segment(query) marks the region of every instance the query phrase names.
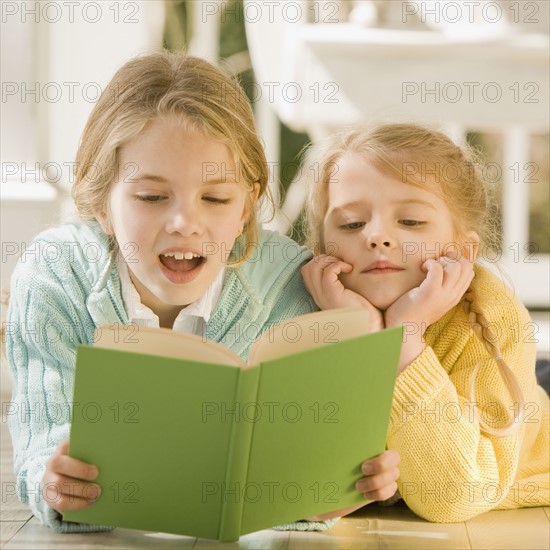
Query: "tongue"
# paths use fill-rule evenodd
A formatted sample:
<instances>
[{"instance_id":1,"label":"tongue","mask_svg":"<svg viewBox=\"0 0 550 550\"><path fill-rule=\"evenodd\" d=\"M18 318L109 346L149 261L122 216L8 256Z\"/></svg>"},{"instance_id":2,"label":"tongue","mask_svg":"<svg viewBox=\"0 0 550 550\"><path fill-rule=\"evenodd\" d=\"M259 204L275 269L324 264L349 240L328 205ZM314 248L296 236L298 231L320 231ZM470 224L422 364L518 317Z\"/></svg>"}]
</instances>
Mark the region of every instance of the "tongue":
<instances>
[{"instance_id":1,"label":"tongue","mask_svg":"<svg viewBox=\"0 0 550 550\"><path fill-rule=\"evenodd\" d=\"M191 270L195 268L202 262L202 257L194 258L190 260L185 259L181 260L176 260L174 257L161 255L159 257L162 264L169 269L173 271L180 272L186 272Z\"/></svg>"}]
</instances>

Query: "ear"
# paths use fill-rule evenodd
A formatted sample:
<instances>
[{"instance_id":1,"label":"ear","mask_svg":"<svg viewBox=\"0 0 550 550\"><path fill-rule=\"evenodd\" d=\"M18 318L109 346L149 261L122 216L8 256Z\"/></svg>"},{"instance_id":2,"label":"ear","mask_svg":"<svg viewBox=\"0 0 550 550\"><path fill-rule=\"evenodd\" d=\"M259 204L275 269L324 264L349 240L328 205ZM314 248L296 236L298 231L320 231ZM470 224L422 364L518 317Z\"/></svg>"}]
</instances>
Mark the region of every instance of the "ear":
<instances>
[{"instance_id":1,"label":"ear","mask_svg":"<svg viewBox=\"0 0 550 550\"><path fill-rule=\"evenodd\" d=\"M462 253L470 262L474 262L479 252L480 244L480 239L478 234L474 231L470 231L466 233L466 234L464 239L462 243Z\"/></svg>"},{"instance_id":2,"label":"ear","mask_svg":"<svg viewBox=\"0 0 550 550\"><path fill-rule=\"evenodd\" d=\"M257 182L255 182L253 188L254 189L250 192L250 196L252 205L255 205L258 199L260 190L260 184Z\"/></svg>"},{"instance_id":3,"label":"ear","mask_svg":"<svg viewBox=\"0 0 550 550\"><path fill-rule=\"evenodd\" d=\"M260 185L257 181L253 185L253 189L249 193L249 200L246 201L242 216L243 226L247 223L250 217L251 212L250 211L255 205L258 199L260 190Z\"/></svg>"},{"instance_id":4,"label":"ear","mask_svg":"<svg viewBox=\"0 0 550 550\"><path fill-rule=\"evenodd\" d=\"M106 235L111 236L114 234L110 220L108 214L103 211L94 214L103 231Z\"/></svg>"}]
</instances>

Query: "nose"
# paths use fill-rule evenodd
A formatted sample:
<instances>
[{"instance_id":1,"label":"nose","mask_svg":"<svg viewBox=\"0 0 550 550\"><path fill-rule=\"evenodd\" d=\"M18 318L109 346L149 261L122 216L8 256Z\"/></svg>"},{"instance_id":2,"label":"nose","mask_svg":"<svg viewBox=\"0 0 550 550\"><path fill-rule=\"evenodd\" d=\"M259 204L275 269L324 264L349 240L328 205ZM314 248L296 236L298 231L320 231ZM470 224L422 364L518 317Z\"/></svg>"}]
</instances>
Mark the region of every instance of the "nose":
<instances>
[{"instance_id":1,"label":"nose","mask_svg":"<svg viewBox=\"0 0 550 550\"><path fill-rule=\"evenodd\" d=\"M173 208L168 214L165 226L166 230L169 234L178 233L184 237L188 237L201 234L203 226L198 212L189 205L182 205L180 204Z\"/></svg>"},{"instance_id":2,"label":"nose","mask_svg":"<svg viewBox=\"0 0 550 550\"><path fill-rule=\"evenodd\" d=\"M390 249L397 246L397 241L390 230L388 229L387 225L380 221L373 220L371 223L366 226L368 231L366 239L366 246L370 249Z\"/></svg>"}]
</instances>

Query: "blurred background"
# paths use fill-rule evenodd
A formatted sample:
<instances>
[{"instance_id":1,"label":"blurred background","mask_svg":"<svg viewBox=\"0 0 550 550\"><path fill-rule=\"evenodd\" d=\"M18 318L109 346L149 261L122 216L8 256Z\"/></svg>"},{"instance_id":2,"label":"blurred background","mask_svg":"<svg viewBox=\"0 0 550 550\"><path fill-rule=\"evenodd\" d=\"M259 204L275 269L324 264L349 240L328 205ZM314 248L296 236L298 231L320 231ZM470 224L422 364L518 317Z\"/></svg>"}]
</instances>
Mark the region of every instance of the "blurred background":
<instances>
[{"instance_id":1,"label":"blurred background","mask_svg":"<svg viewBox=\"0 0 550 550\"><path fill-rule=\"evenodd\" d=\"M305 145L351 122L413 121L437 125L455 139L477 146L487 164L486 175L498 184L501 206L497 213L503 230L500 263L513 282L515 290L534 314L540 358L548 357L548 314L550 294L549 63L550 1L522 1L280 0L150 0L146 1L108 0L100 1L1 1L1 68L2 86L1 171L2 289L7 289L12 268L31 237L43 228L74 216L70 195L73 163L82 128L95 102L117 68L134 55L166 48L198 55L220 65L239 78L252 104L270 163L270 186L281 207L275 217L265 225L301 240L300 223L304 192L299 182L300 152Z\"/></svg>"}]
</instances>

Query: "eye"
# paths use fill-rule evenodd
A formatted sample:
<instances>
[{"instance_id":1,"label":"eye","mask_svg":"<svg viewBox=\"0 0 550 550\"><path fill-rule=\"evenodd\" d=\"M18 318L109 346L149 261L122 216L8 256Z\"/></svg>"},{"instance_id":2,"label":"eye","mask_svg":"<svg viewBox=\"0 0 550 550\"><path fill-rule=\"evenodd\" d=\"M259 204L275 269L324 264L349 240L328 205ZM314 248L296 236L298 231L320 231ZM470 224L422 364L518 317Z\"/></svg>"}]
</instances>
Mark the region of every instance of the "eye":
<instances>
[{"instance_id":1,"label":"eye","mask_svg":"<svg viewBox=\"0 0 550 550\"><path fill-rule=\"evenodd\" d=\"M165 199L166 199L166 197L161 195L136 195L136 198L141 201L147 203L157 203Z\"/></svg>"},{"instance_id":2,"label":"eye","mask_svg":"<svg viewBox=\"0 0 550 550\"><path fill-rule=\"evenodd\" d=\"M207 196L206 196L202 198L204 201L216 204L228 204L230 201L230 199L224 199L215 197Z\"/></svg>"},{"instance_id":3,"label":"eye","mask_svg":"<svg viewBox=\"0 0 550 550\"><path fill-rule=\"evenodd\" d=\"M405 226L410 227L416 227L422 225L423 225L427 222L409 219L401 219L403 220L399 220L399 223Z\"/></svg>"},{"instance_id":4,"label":"eye","mask_svg":"<svg viewBox=\"0 0 550 550\"><path fill-rule=\"evenodd\" d=\"M348 230L354 230L359 229L365 225L365 222L350 222L352 223L345 224L340 226L341 229Z\"/></svg>"}]
</instances>

